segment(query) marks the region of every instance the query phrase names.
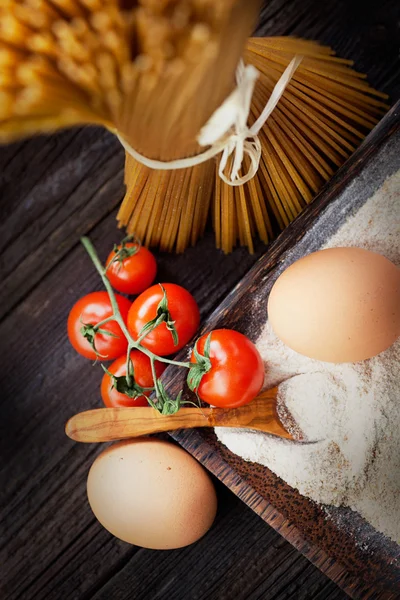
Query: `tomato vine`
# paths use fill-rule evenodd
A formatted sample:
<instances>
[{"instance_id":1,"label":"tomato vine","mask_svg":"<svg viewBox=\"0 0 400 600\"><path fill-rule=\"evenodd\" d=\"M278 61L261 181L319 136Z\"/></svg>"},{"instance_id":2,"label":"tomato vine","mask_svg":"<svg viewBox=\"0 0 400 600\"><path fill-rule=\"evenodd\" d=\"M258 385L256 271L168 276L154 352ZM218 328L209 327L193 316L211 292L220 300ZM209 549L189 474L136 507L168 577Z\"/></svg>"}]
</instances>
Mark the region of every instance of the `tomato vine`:
<instances>
[{"instance_id":1,"label":"tomato vine","mask_svg":"<svg viewBox=\"0 0 400 600\"><path fill-rule=\"evenodd\" d=\"M160 285L164 295L158 306L156 317L143 327L137 340L132 337L122 316L111 284L107 276L107 268L102 265L94 246L88 237L82 237L81 241L101 278L108 294L112 309L112 315L96 325L84 324L87 339L90 339L94 350L97 354L94 342L95 335L102 331L101 327L104 323L112 320L117 322L128 343L126 355L126 368L125 383L119 380L117 384L120 390L127 395L144 394L151 406L162 414L166 415L176 413L183 404L195 404L190 401L182 401L182 389L176 398L171 398L161 380L157 376L154 363L157 361L183 368L189 369L188 381L196 380L197 386L202 374L210 368L208 358L199 356L205 360L195 363L178 361L157 355L141 344L142 340L154 329L164 322L171 333L175 346L177 342L177 333L172 319L168 309L168 299L164 288ZM130 354L133 349L138 350L148 356L150 361L156 399L155 403L150 394L151 389L139 389L134 380L134 375L130 359Z\"/></svg>"}]
</instances>

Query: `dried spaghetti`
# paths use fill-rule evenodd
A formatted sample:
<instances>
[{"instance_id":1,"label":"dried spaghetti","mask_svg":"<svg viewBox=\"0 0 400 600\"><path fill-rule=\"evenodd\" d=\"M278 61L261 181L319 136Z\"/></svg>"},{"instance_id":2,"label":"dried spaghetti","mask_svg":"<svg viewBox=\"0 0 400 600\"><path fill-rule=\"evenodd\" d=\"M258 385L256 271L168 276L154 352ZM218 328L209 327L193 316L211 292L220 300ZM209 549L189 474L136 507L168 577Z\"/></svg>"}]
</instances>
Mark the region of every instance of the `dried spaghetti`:
<instances>
[{"instance_id":1,"label":"dried spaghetti","mask_svg":"<svg viewBox=\"0 0 400 600\"><path fill-rule=\"evenodd\" d=\"M235 70L258 9L258 0L177 0L124 2L123 6L115 0L3 0L0 10L0 141L9 141L25 135L85 123L102 125L122 135L138 152L152 159L168 161L200 153L196 139L201 128L234 87ZM251 104L250 125L258 118L276 83L295 54L303 55L303 60L276 107L260 132L262 155L257 175L244 185L233 188L216 177L219 158L185 169L170 171L152 170L127 155L125 172L126 194L118 215L120 225L137 234L145 244L180 253L201 236L211 213L218 247L229 253L238 242L252 250L255 236L267 242L275 232L289 224L312 199L321 186L345 160L377 121L385 109L384 96L370 88L363 77L350 68L351 62L334 57L330 49L311 42L289 38L252 38L244 49L244 62L254 65L260 73Z\"/></svg>"},{"instance_id":2,"label":"dried spaghetti","mask_svg":"<svg viewBox=\"0 0 400 600\"><path fill-rule=\"evenodd\" d=\"M304 57L279 103L259 134L262 146L262 158L256 178L234 189L216 177L212 194L212 214L217 246L229 253L238 242L253 251L253 240L256 235L266 243L271 237L273 231L285 228L313 198L323 184L346 159L378 121L388 106L382 101L387 96L372 89L365 80L365 76L350 68L351 62L334 56L330 49L313 42L288 38L253 38L248 41L244 55L245 62L253 65L261 72L253 97L251 113L253 123L261 112L282 72L296 53ZM196 241L198 228L193 226L193 236L188 232L193 225L182 214L182 209L177 203L175 220L177 234L162 230L149 236L145 219L140 219L141 199L152 179L158 177L160 172L149 170L127 155L126 160L126 175L127 193L118 215L120 223L135 231L140 224L140 234L148 243L168 250L175 246L179 253L187 246L180 240ZM192 170L188 169L187 175L180 174L181 196L188 197L195 206L197 198L193 198L190 188ZM140 189L134 187L134 183L130 178L131 173L146 175ZM210 200L208 186L204 195L207 205ZM214 174L218 170L214 160ZM184 233L178 237L181 228Z\"/></svg>"}]
</instances>

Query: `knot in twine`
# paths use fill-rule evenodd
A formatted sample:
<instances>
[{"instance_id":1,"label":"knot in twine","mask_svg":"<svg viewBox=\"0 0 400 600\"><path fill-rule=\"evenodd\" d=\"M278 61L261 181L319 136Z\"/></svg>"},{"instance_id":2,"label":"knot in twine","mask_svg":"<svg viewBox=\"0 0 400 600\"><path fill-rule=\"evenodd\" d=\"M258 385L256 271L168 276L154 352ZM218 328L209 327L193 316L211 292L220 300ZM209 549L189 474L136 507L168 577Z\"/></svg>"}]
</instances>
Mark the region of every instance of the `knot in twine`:
<instances>
[{"instance_id":1,"label":"knot in twine","mask_svg":"<svg viewBox=\"0 0 400 600\"><path fill-rule=\"evenodd\" d=\"M119 134L118 137L125 150L134 158L146 166L154 169L169 170L192 167L207 161L222 152L219 168L219 176L227 185L236 186L244 184L254 177L258 169L261 157L261 143L257 135L278 103L283 93L301 62L302 57L296 56L291 61L276 84L268 101L261 114L250 128L247 124L254 87L259 75L258 69L251 65L245 66L242 60L239 64L236 73L236 88L213 114L201 130L197 138L199 146L211 146L206 151L190 157L169 161L153 160L142 155L131 147ZM245 174L239 176L245 154L249 157L251 161L249 169ZM229 157L234 153L234 159L228 177L225 172Z\"/></svg>"}]
</instances>

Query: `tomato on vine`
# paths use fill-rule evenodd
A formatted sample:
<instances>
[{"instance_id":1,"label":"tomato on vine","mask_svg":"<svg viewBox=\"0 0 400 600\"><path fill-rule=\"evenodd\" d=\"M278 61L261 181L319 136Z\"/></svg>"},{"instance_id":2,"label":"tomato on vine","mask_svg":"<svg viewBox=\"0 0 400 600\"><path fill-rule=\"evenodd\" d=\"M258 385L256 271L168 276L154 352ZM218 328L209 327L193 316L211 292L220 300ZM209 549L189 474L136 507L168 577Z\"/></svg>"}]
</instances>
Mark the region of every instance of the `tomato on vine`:
<instances>
[{"instance_id":1,"label":"tomato on vine","mask_svg":"<svg viewBox=\"0 0 400 600\"><path fill-rule=\"evenodd\" d=\"M236 407L246 404L255 398L261 390L264 378L263 361L254 344L245 336L234 330L219 329L201 337L195 344L190 362L172 359L167 356L182 348L193 336L199 327L200 317L198 306L192 295L179 285L169 283L154 285L140 294L132 304L125 298L114 293L108 274L108 268L102 265L92 243L86 236L82 241L102 280L107 292L95 292L80 299L74 306L68 318L68 332L72 345L82 354L90 358L118 359L107 369L103 366L105 373L101 388L102 396L106 406L136 406L148 404L163 415L175 414L184 404L194 404L183 397L183 389L171 397L160 376L166 364L188 369L187 381L190 389L196 392L198 398L212 405L222 407Z\"/></svg>"},{"instance_id":2,"label":"tomato on vine","mask_svg":"<svg viewBox=\"0 0 400 600\"><path fill-rule=\"evenodd\" d=\"M154 255L146 248L141 246L139 242L123 240L121 244L115 246L109 255L106 262L106 268L107 276L113 288L123 293L130 295L135 295L139 294L149 287L153 282L155 278L157 270L157 265ZM127 240L132 239L128 236Z\"/></svg>"},{"instance_id":3,"label":"tomato on vine","mask_svg":"<svg viewBox=\"0 0 400 600\"><path fill-rule=\"evenodd\" d=\"M244 335L234 330L224 329L219 329L204 335L197 341L191 356L191 362L197 365L188 372L188 384L191 390L196 392L200 399L211 405L226 408L233 408L247 404L257 396L261 389L264 379L264 368L262 358L254 344Z\"/></svg>"},{"instance_id":4,"label":"tomato on vine","mask_svg":"<svg viewBox=\"0 0 400 600\"><path fill-rule=\"evenodd\" d=\"M121 356L111 364L105 372L101 384L101 396L106 407L144 407L149 405L146 395L150 393L154 390L154 385L150 360L145 354L138 350L132 350L130 353L130 381L126 379L127 367L127 359L126 355ZM157 361L155 363L155 373L159 378L167 366Z\"/></svg>"},{"instance_id":5,"label":"tomato on vine","mask_svg":"<svg viewBox=\"0 0 400 600\"><path fill-rule=\"evenodd\" d=\"M175 284L168 283L153 285L135 299L129 311L127 324L129 332L135 340L140 339L141 345L159 356L167 356L184 347L197 331L200 321L200 313L196 302L192 295L185 289Z\"/></svg>"},{"instance_id":6,"label":"tomato on vine","mask_svg":"<svg viewBox=\"0 0 400 600\"><path fill-rule=\"evenodd\" d=\"M67 327L69 340L76 351L83 356L93 360L100 358L107 360L112 360L120 356L127 351L128 342L119 325L116 321L110 320L113 314L113 310L108 293L104 291L99 291L87 294L76 302L69 313ZM131 304L129 300L122 296L116 295L116 299L122 319L126 322L127 317Z\"/></svg>"}]
</instances>

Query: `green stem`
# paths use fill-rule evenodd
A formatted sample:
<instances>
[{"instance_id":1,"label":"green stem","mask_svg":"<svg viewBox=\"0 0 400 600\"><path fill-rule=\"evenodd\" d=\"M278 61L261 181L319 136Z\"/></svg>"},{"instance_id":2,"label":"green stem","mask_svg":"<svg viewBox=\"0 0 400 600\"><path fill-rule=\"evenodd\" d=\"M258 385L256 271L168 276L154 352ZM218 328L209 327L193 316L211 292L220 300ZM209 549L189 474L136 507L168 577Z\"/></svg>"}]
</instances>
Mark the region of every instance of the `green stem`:
<instances>
[{"instance_id":1,"label":"green stem","mask_svg":"<svg viewBox=\"0 0 400 600\"><path fill-rule=\"evenodd\" d=\"M132 382L131 379L131 377L129 373L130 353L132 348L131 347L129 343L128 345L126 359L126 377L127 385L130 386Z\"/></svg>"},{"instance_id":2,"label":"green stem","mask_svg":"<svg viewBox=\"0 0 400 600\"><path fill-rule=\"evenodd\" d=\"M151 368L154 386L154 390L156 394L157 399L157 403L159 400L159 392L157 384L157 376L155 368L155 360L154 356L150 358L150 360ZM158 408L152 400L148 397L148 401L150 402L151 406L157 410L158 410Z\"/></svg>"},{"instance_id":3,"label":"green stem","mask_svg":"<svg viewBox=\"0 0 400 600\"><path fill-rule=\"evenodd\" d=\"M157 376L155 368L155 360L152 356L152 358L150 358L151 368L154 386L156 393L158 399L157 377Z\"/></svg>"},{"instance_id":4,"label":"green stem","mask_svg":"<svg viewBox=\"0 0 400 600\"><path fill-rule=\"evenodd\" d=\"M153 355L157 361L182 367L189 369L193 366L193 363L187 362L176 361L172 359L170 359L163 357L157 356L150 352ZM146 349L142 347L141 346L141 351L147 353Z\"/></svg>"},{"instance_id":5,"label":"green stem","mask_svg":"<svg viewBox=\"0 0 400 600\"><path fill-rule=\"evenodd\" d=\"M101 328L102 326L108 322L115 320L115 319L114 315L112 315L108 317L99 322L95 325L95 329L97 330Z\"/></svg>"},{"instance_id":6,"label":"green stem","mask_svg":"<svg viewBox=\"0 0 400 600\"><path fill-rule=\"evenodd\" d=\"M81 241L93 262L98 272L101 277L104 284L109 295L115 318L122 320L116 298L111 285L106 275L106 272L104 268L90 239L85 236L81 238ZM123 323L124 327L126 325Z\"/></svg>"}]
</instances>

